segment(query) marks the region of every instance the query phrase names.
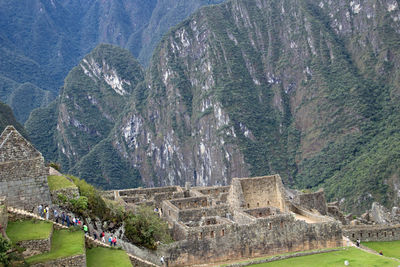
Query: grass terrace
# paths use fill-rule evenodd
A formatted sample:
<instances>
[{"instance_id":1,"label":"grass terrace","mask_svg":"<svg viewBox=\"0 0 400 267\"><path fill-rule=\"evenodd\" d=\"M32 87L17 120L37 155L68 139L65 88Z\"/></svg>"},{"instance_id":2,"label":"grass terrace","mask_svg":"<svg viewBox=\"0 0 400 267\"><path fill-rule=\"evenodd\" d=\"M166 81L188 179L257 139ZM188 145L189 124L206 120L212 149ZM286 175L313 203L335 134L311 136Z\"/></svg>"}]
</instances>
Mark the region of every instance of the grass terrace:
<instances>
[{"instance_id":1,"label":"grass terrace","mask_svg":"<svg viewBox=\"0 0 400 267\"><path fill-rule=\"evenodd\" d=\"M126 267L131 267L132 265L130 260L128 256L124 250L112 249L108 248L98 247L97 248L87 249L86 253L87 261L87 267L107 267L111 266Z\"/></svg>"},{"instance_id":2,"label":"grass terrace","mask_svg":"<svg viewBox=\"0 0 400 267\"><path fill-rule=\"evenodd\" d=\"M75 184L65 177L63 176L61 176L52 175L47 178L50 191L53 191L65 188L75 188L76 186Z\"/></svg>"},{"instance_id":3,"label":"grass terrace","mask_svg":"<svg viewBox=\"0 0 400 267\"><path fill-rule=\"evenodd\" d=\"M400 241L386 241L384 242L362 242L362 246L363 245L378 252L382 251L383 255L389 257L397 258L400 259Z\"/></svg>"},{"instance_id":4,"label":"grass terrace","mask_svg":"<svg viewBox=\"0 0 400 267\"><path fill-rule=\"evenodd\" d=\"M15 243L21 241L32 240L45 239L49 237L52 231L53 226L52 223L36 220L26 220L22 221L9 222L6 231L8 236L14 244Z\"/></svg>"},{"instance_id":5,"label":"grass terrace","mask_svg":"<svg viewBox=\"0 0 400 267\"><path fill-rule=\"evenodd\" d=\"M397 267L400 262L390 259L381 256L368 253L360 250L356 248L343 248L342 250L338 251L324 253L306 256L291 258L283 260L260 264L252 265L250 266L257 267L278 267L289 266L304 267L337 266L345 266L344 263L346 260L349 262L349 266L354 266L363 267L367 266L372 267L372 266L381 267Z\"/></svg>"},{"instance_id":6,"label":"grass terrace","mask_svg":"<svg viewBox=\"0 0 400 267\"><path fill-rule=\"evenodd\" d=\"M36 264L34 263L44 262L60 258L65 258L76 255L85 254L85 248L84 235L82 231L78 231L72 232L68 230L55 230L53 234L50 252L37 255L27 258L26 261L29 264Z\"/></svg>"}]
</instances>

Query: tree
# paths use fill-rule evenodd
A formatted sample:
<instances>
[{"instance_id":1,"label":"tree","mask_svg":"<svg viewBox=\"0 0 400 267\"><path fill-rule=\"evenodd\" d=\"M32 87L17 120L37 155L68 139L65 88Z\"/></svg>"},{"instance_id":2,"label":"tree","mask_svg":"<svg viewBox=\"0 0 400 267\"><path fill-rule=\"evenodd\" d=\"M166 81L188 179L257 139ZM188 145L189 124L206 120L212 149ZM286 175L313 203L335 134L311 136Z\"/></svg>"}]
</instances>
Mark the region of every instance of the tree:
<instances>
[{"instance_id":1,"label":"tree","mask_svg":"<svg viewBox=\"0 0 400 267\"><path fill-rule=\"evenodd\" d=\"M157 241L167 243L173 241L169 233L167 223L162 220L158 215L151 207L142 205L144 206L140 206L135 214L130 214L125 221L125 234L128 239L135 244L142 245L148 248L153 249L157 249Z\"/></svg>"}]
</instances>

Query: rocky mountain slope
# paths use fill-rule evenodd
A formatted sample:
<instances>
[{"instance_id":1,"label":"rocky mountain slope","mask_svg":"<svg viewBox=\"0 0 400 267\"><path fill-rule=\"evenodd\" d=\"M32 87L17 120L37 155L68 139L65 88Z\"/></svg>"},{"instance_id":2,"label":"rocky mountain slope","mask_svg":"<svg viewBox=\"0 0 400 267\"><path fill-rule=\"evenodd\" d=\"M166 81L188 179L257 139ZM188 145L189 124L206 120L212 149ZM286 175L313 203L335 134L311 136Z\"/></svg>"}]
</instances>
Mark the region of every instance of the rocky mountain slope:
<instances>
[{"instance_id":1,"label":"rocky mountain slope","mask_svg":"<svg viewBox=\"0 0 400 267\"><path fill-rule=\"evenodd\" d=\"M27 134L23 126L17 122L11 109L9 106L1 102L0 103L0 135L6 127L6 126L11 125L13 125L26 139L27 135Z\"/></svg>"},{"instance_id":2,"label":"rocky mountain slope","mask_svg":"<svg viewBox=\"0 0 400 267\"><path fill-rule=\"evenodd\" d=\"M13 109L18 120L22 122L26 121L31 111L40 106L46 106L57 95L67 73L88 53L100 43L109 43L128 48L143 64L147 64L155 46L170 27L177 24L201 6L219 3L224 0L118 0L112 1L90 0L86 1L76 0L24 0L18 1L0 0L0 100L9 104Z\"/></svg>"},{"instance_id":3,"label":"rocky mountain slope","mask_svg":"<svg viewBox=\"0 0 400 267\"><path fill-rule=\"evenodd\" d=\"M58 158L75 173L108 188L127 185L119 182L119 174L107 171L111 166L127 166L133 180L141 179L142 183L149 186L191 183L195 185L228 184L231 178L274 173L280 173L287 185L302 188L325 187L328 198L342 200L348 209L362 210L375 200L386 204L398 203L400 146L399 123L399 77L400 17L399 2L392 0L349 2L341 0L316 2L309 0L284 1L262 0L232 0L223 4L204 8L170 31L157 48L145 77L132 91L120 116L92 145L104 137L97 146L89 145L79 156L89 152L81 159L65 150L67 143L81 147L73 138L55 139ZM63 136L62 108L58 106L58 123L53 125L57 136ZM86 128L78 124L71 124L70 129L87 136ZM29 121L26 126L31 134L38 134L30 126Z\"/></svg>"}]
</instances>

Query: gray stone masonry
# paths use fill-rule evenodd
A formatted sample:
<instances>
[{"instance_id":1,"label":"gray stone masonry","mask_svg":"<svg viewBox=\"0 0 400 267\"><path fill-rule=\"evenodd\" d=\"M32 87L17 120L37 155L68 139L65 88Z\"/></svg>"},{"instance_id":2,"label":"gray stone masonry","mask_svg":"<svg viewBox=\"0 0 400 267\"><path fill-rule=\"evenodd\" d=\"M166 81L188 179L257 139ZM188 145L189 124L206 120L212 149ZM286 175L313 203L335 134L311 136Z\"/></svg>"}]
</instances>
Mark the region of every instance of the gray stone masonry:
<instances>
[{"instance_id":1,"label":"gray stone masonry","mask_svg":"<svg viewBox=\"0 0 400 267\"><path fill-rule=\"evenodd\" d=\"M85 253L80 255L75 255L70 257L58 259L42 263L38 263L30 266L34 267L67 267L65 266L72 267L86 267L86 257Z\"/></svg>"},{"instance_id":2,"label":"gray stone masonry","mask_svg":"<svg viewBox=\"0 0 400 267\"><path fill-rule=\"evenodd\" d=\"M26 210L32 210L40 204L50 205L51 203L49 188L47 182L48 169L45 166L44 159L39 151L38 151L11 126L7 126L0 137L0 196L6 196L9 206L22 208Z\"/></svg>"}]
</instances>

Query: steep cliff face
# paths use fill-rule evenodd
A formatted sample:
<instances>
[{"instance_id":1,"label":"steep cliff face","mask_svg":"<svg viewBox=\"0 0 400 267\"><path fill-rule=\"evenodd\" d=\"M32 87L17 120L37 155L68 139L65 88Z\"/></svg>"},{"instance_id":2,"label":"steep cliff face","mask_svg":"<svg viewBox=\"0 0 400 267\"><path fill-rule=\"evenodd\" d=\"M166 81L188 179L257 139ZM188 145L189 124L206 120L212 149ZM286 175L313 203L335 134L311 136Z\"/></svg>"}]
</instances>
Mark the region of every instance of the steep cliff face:
<instances>
[{"instance_id":1,"label":"steep cliff face","mask_svg":"<svg viewBox=\"0 0 400 267\"><path fill-rule=\"evenodd\" d=\"M117 110L122 115L107 121L99 108L96 112L107 130L89 126L82 117L81 104L75 105L75 101L87 98L85 84L77 85L83 95L67 98L66 88L63 92L66 105L59 107L57 133L63 140L58 148L63 157L72 158L75 165L71 170L105 187L122 187L136 183L139 178L147 186L179 184L189 181L194 185L229 184L233 177L238 177L279 173L287 185L305 188L325 187L329 199L341 199L349 209L360 210L376 200L388 204L397 203L400 185L399 177L400 117L398 101L399 87L400 10L397 1L389 0L359 2L355 1L267 0L231 0L223 4L202 8L187 20L171 30L160 43L142 82L138 82L125 99L125 107ZM80 65L80 74L69 81L97 77L90 59ZM73 135L65 135L64 124L85 134L80 144ZM102 83L108 84L106 77L102 75Z\"/></svg>"}]
</instances>

